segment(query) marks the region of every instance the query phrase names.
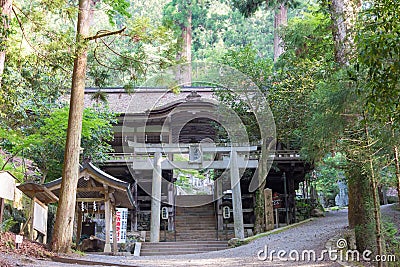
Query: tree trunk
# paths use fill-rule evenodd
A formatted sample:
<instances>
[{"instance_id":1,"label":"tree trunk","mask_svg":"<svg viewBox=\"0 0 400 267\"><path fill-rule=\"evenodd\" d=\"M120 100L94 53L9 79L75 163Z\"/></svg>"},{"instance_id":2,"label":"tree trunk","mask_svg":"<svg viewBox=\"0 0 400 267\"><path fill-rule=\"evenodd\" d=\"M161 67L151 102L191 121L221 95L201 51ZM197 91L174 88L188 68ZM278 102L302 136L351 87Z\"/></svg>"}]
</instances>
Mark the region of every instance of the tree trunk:
<instances>
[{"instance_id":1,"label":"tree trunk","mask_svg":"<svg viewBox=\"0 0 400 267\"><path fill-rule=\"evenodd\" d=\"M377 242L375 230L376 224L374 213L374 206L373 193L371 189L370 180L367 174L362 171L364 166L358 159L351 159L348 164L347 173L348 177L349 197L351 200L352 205L349 205L349 224L351 223L355 230L356 243L358 251L371 250L375 256L377 252Z\"/></svg>"},{"instance_id":2,"label":"tree trunk","mask_svg":"<svg viewBox=\"0 0 400 267\"><path fill-rule=\"evenodd\" d=\"M79 157L81 137L83 111L84 107L84 95L87 60L87 40L84 39L88 37L90 25L90 16L91 0L79 0L79 9L76 40L77 44L77 49L75 53L74 69L73 70L70 106L67 134L66 148L64 158L63 177L60 192L59 202L52 240L52 251L65 253L70 251L70 246L72 241L74 217L75 213L76 197L77 186L79 170Z\"/></svg>"},{"instance_id":3,"label":"tree trunk","mask_svg":"<svg viewBox=\"0 0 400 267\"><path fill-rule=\"evenodd\" d=\"M381 224L380 203L378 193L378 183L377 179L375 175L373 160L373 153L370 148L371 146L370 137L367 123L365 123L364 128L365 133L367 142L368 151L367 156L368 154L368 161L370 170L370 174L372 187L373 205L373 209L375 221L375 233L376 237L377 255L383 255L384 247L383 239L381 231ZM378 264L379 267L383 266L383 262L379 261Z\"/></svg>"},{"instance_id":4,"label":"tree trunk","mask_svg":"<svg viewBox=\"0 0 400 267\"><path fill-rule=\"evenodd\" d=\"M396 135L394 127L394 119L392 118L390 118L390 123L391 131L393 146L393 152L395 167L395 173L397 181L397 184L398 200L400 204L400 168L399 155L399 151L398 147L396 143Z\"/></svg>"},{"instance_id":5,"label":"tree trunk","mask_svg":"<svg viewBox=\"0 0 400 267\"><path fill-rule=\"evenodd\" d=\"M287 8L283 2L275 13L274 20L274 62L276 62L279 57L284 51L284 45L283 40L280 36L280 35L279 31L282 26L286 26L287 24Z\"/></svg>"},{"instance_id":6,"label":"tree trunk","mask_svg":"<svg viewBox=\"0 0 400 267\"><path fill-rule=\"evenodd\" d=\"M399 202L400 204L400 170L399 153L398 147L399 146L395 145L393 147L394 154L395 168L396 171L395 172L397 180L397 189Z\"/></svg>"},{"instance_id":7,"label":"tree trunk","mask_svg":"<svg viewBox=\"0 0 400 267\"><path fill-rule=\"evenodd\" d=\"M177 80L182 84L186 86L191 86L192 78L192 70L191 66L192 58L191 54L192 40L192 14L190 11L187 18L187 22L185 25L181 25L181 31L182 45L181 52L178 53L177 59L185 59L186 62L184 66L179 67ZM190 6L185 8L191 8Z\"/></svg>"},{"instance_id":8,"label":"tree trunk","mask_svg":"<svg viewBox=\"0 0 400 267\"><path fill-rule=\"evenodd\" d=\"M10 16L12 9L12 0L0 0L0 4L1 18L2 29L0 29L0 87L4 71L5 66L6 46L7 37L8 33L7 33L9 26Z\"/></svg>"},{"instance_id":9,"label":"tree trunk","mask_svg":"<svg viewBox=\"0 0 400 267\"><path fill-rule=\"evenodd\" d=\"M380 231L380 208L376 189L377 185L375 174L373 169L372 154L368 145L369 143L368 128L363 129L364 134L359 137L363 144L368 144L364 147L358 147L353 155L349 155L353 152L348 151L349 160L348 167L349 209L348 216L349 222L349 226L355 228L356 243L358 251L370 250L375 255L382 252L382 237ZM354 42L354 28L361 3L361 0L332 0L328 5L332 22L332 32L334 44L335 61L342 67L348 66L356 52Z\"/></svg>"},{"instance_id":10,"label":"tree trunk","mask_svg":"<svg viewBox=\"0 0 400 267\"><path fill-rule=\"evenodd\" d=\"M354 50L354 33L352 30L354 27L359 8L361 5L361 0L332 0L329 6L330 13L333 26L332 29L335 51L335 61L341 65L348 65L351 58L352 58Z\"/></svg>"},{"instance_id":11,"label":"tree trunk","mask_svg":"<svg viewBox=\"0 0 400 267\"><path fill-rule=\"evenodd\" d=\"M255 234L261 233L265 231L266 230L266 226L265 205L265 199L264 190L266 182L266 180L264 180L264 181L258 189L257 188L255 199L255 207L254 211L255 215Z\"/></svg>"}]
</instances>

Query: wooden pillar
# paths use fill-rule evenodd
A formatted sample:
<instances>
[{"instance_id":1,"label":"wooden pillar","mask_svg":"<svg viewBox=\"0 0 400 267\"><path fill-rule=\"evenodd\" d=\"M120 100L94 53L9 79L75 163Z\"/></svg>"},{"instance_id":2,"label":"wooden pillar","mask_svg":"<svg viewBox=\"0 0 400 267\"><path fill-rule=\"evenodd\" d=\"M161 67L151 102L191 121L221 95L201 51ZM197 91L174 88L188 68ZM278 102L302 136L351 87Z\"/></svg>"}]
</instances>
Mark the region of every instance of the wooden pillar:
<instances>
[{"instance_id":1,"label":"wooden pillar","mask_svg":"<svg viewBox=\"0 0 400 267\"><path fill-rule=\"evenodd\" d=\"M34 228L33 230L34 224L34 209L35 205L36 197L34 197L32 198L31 209L31 214L30 229L29 236L30 240L34 240Z\"/></svg>"},{"instance_id":2,"label":"wooden pillar","mask_svg":"<svg viewBox=\"0 0 400 267\"><path fill-rule=\"evenodd\" d=\"M237 156L237 151L233 150L231 151L230 166L230 170L232 194L233 213L234 221L234 227L235 237L240 239L244 239L244 225L243 221L242 202L241 192L240 181L239 169L237 160L238 154Z\"/></svg>"},{"instance_id":3,"label":"wooden pillar","mask_svg":"<svg viewBox=\"0 0 400 267\"><path fill-rule=\"evenodd\" d=\"M265 201L264 205L265 211L265 215L266 229L267 231L275 229L274 228L274 220L273 207L272 194L272 190L267 188L267 189L264 190L264 197Z\"/></svg>"},{"instance_id":4,"label":"wooden pillar","mask_svg":"<svg viewBox=\"0 0 400 267\"><path fill-rule=\"evenodd\" d=\"M159 242L160 236L160 218L161 198L161 194L162 172L161 165L162 157L161 152L156 152L154 155L153 178L152 176L152 189L151 212L151 217L150 238L150 242Z\"/></svg>"},{"instance_id":5,"label":"wooden pillar","mask_svg":"<svg viewBox=\"0 0 400 267\"><path fill-rule=\"evenodd\" d=\"M172 231L175 230L174 216L171 216L172 213L173 215L175 204L175 187L173 183L168 183L168 203L172 206L168 208L169 215L168 218L168 231Z\"/></svg>"},{"instance_id":6,"label":"wooden pillar","mask_svg":"<svg viewBox=\"0 0 400 267\"><path fill-rule=\"evenodd\" d=\"M112 207L112 212L111 210L112 216L112 220L113 238L113 254L116 255L117 251L118 253L117 236L116 219L116 210L114 204Z\"/></svg>"},{"instance_id":7,"label":"wooden pillar","mask_svg":"<svg viewBox=\"0 0 400 267\"><path fill-rule=\"evenodd\" d=\"M1 224L3 220L4 204L4 199L2 198L0 198L0 224Z\"/></svg>"},{"instance_id":8,"label":"wooden pillar","mask_svg":"<svg viewBox=\"0 0 400 267\"><path fill-rule=\"evenodd\" d=\"M135 179L134 186L134 199L136 204L136 208L132 209L131 212L131 231L137 231L138 223L138 207L139 209L138 200L138 187L137 182Z\"/></svg>"},{"instance_id":9,"label":"wooden pillar","mask_svg":"<svg viewBox=\"0 0 400 267\"><path fill-rule=\"evenodd\" d=\"M110 225L111 213L110 215L111 209L111 205L110 200L108 195L108 191L106 189L105 206L105 243L104 252L109 253L111 252L110 236L110 232L111 228Z\"/></svg>"},{"instance_id":10,"label":"wooden pillar","mask_svg":"<svg viewBox=\"0 0 400 267\"><path fill-rule=\"evenodd\" d=\"M217 216L218 231L222 231L223 229L223 216L221 207L222 203L223 189L223 177L219 177L214 183L215 183L215 194L214 198L217 199L217 210L218 218Z\"/></svg>"},{"instance_id":11,"label":"wooden pillar","mask_svg":"<svg viewBox=\"0 0 400 267\"><path fill-rule=\"evenodd\" d=\"M76 240L76 244L78 247L80 239L81 238L82 224L83 215L79 208L78 202L76 205L77 209L77 225Z\"/></svg>"}]
</instances>

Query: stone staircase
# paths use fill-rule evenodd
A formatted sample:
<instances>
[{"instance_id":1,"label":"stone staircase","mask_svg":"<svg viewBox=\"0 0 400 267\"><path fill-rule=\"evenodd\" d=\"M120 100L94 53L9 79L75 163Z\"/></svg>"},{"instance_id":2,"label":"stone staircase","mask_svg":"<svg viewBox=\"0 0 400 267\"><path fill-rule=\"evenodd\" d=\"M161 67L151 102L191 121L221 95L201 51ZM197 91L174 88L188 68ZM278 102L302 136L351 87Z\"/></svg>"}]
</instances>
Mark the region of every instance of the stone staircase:
<instances>
[{"instance_id":1,"label":"stone staircase","mask_svg":"<svg viewBox=\"0 0 400 267\"><path fill-rule=\"evenodd\" d=\"M179 195L176 200L176 215L175 219L176 241L216 241L216 218L214 204L212 201L212 196L204 195ZM198 204L203 204L208 203L204 205L198 206Z\"/></svg>"},{"instance_id":2,"label":"stone staircase","mask_svg":"<svg viewBox=\"0 0 400 267\"><path fill-rule=\"evenodd\" d=\"M212 196L204 195L178 195L176 201L176 215L175 220L176 238L176 242L164 242L152 243L148 242L142 243L140 256L168 255L191 254L225 249L228 247L226 241L216 241L216 218L214 204L212 201ZM163 237L163 233L160 233L160 237ZM205 204L200 206L197 204Z\"/></svg>"},{"instance_id":3,"label":"stone staircase","mask_svg":"<svg viewBox=\"0 0 400 267\"><path fill-rule=\"evenodd\" d=\"M141 251L139 256L146 256L169 255L176 255L191 254L228 249L227 241L182 241L180 242L164 242L152 243L148 242L142 243Z\"/></svg>"}]
</instances>

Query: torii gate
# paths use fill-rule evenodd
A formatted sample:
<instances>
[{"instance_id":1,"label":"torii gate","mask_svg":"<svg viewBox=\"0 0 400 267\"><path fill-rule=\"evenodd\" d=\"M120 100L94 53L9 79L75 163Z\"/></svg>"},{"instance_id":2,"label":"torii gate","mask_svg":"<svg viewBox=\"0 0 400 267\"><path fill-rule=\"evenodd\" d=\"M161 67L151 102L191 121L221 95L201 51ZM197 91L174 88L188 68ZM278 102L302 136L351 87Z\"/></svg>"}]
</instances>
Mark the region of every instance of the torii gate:
<instances>
[{"instance_id":1,"label":"torii gate","mask_svg":"<svg viewBox=\"0 0 400 267\"><path fill-rule=\"evenodd\" d=\"M240 181L240 169L251 168L258 168L258 160L249 159L248 153L257 150L257 146L244 145L232 146L217 146L212 143L188 144L145 144L128 141L129 146L138 157L133 159L132 166L133 170L153 170L152 183L151 217L150 234L150 242L159 242L161 197L162 170L187 169L229 169L231 182L234 226L235 238L244 239L244 230ZM218 153L229 153L229 159L215 160L205 160L204 154L215 154ZM173 154L189 154L189 161L173 161Z\"/></svg>"}]
</instances>

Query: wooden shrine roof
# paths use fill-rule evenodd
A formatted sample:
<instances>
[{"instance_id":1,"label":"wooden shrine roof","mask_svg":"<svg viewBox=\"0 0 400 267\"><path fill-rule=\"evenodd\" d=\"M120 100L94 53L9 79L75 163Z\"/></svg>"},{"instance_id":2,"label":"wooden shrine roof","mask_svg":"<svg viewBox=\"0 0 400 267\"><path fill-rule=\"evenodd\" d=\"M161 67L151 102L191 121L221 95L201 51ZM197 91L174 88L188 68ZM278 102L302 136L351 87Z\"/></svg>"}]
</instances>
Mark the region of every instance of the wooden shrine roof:
<instances>
[{"instance_id":1,"label":"wooden shrine roof","mask_svg":"<svg viewBox=\"0 0 400 267\"><path fill-rule=\"evenodd\" d=\"M33 199L35 197L41 202L46 205L52 203L58 202L59 199L56 195L43 185L31 182L27 182L16 187L28 196Z\"/></svg>"},{"instance_id":2,"label":"wooden shrine roof","mask_svg":"<svg viewBox=\"0 0 400 267\"><path fill-rule=\"evenodd\" d=\"M114 112L132 114L143 114L150 110L164 109L168 106L181 101L186 101L187 97L190 96L193 91L195 91L201 96L201 100L205 101L209 100L213 101L217 100L212 88L202 87L181 87L179 95L165 88L135 88L132 93L127 93L125 89L119 88L108 88L104 89L92 88L86 88L84 98L85 106L90 107L97 102L92 96L100 91L105 93L107 98L107 103L110 109ZM65 96L65 101L69 101L69 96Z\"/></svg>"},{"instance_id":3,"label":"wooden shrine roof","mask_svg":"<svg viewBox=\"0 0 400 267\"><path fill-rule=\"evenodd\" d=\"M118 179L104 172L89 162L83 165L80 170L77 188L76 202L83 202L104 201L106 192L111 195L111 200L115 206L120 206L130 208L136 207L133 198L132 191L130 183ZM19 189L32 198L35 197L45 204L57 202L60 192L62 178L60 178L43 185L32 183L26 183L19 186Z\"/></svg>"}]
</instances>

